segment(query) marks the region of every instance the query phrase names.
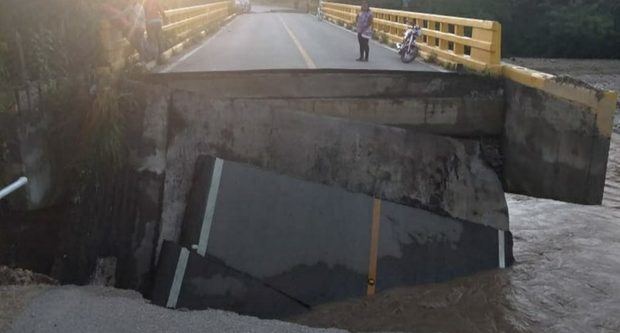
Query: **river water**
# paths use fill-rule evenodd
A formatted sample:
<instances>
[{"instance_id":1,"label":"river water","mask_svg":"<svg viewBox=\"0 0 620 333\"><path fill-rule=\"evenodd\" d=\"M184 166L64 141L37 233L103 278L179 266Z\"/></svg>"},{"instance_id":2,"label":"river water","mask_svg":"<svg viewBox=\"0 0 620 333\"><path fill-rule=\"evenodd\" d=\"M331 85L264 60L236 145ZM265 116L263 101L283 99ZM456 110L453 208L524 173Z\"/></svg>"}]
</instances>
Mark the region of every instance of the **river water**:
<instances>
[{"instance_id":1,"label":"river water","mask_svg":"<svg viewBox=\"0 0 620 333\"><path fill-rule=\"evenodd\" d=\"M311 312L295 319L295 322L318 327L335 327L358 331L457 332L620 332L620 130L617 125L612 138L603 204L599 206L585 206L510 194L506 195L514 241L514 255L517 263L508 269L490 271L444 283L392 290L368 299L348 301L320 306Z\"/></svg>"}]
</instances>

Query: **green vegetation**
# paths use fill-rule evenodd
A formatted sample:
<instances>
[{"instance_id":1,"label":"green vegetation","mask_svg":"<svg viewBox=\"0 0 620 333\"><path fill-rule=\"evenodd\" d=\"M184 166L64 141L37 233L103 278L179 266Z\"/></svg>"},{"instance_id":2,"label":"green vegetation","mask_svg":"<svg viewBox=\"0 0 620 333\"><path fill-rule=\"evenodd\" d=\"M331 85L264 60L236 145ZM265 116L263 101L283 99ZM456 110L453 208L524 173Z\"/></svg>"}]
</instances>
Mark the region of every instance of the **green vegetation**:
<instances>
[{"instance_id":1,"label":"green vegetation","mask_svg":"<svg viewBox=\"0 0 620 333\"><path fill-rule=\"evenodd\" d=\"M101 67L106 65L102 58L100 24L103 14L102 5L111 5L121 10L127 4L127 0L1 0L0 5L0 114L8 119L17 115L16 110L15 91L27 89L40 90L40 96L35 100L50 121L48 148L52 151L55 165L62 166L70 174L78 174L78 184L96 184L105 177L119 170L126 163L125 121L122 110L135 104L133 97L123 93L119 83L124 77L136 72L140 68L129 68L126 72L112 74ZM160 0L166 9L215 2L219 0ZM0 165L6 143L0 134ZM67 146L76 147L67 155Z\"/></svg>"},{"instance_id":2,"label":"green vegetation","mask_svg":"<svg viewBox=\"0 0 620 333\"><path fill-rule=\"evenodd\" d=\"M582 58L620 58L620 1L616 0L410 0L408 6L404 8L402 0L376 0L370 2L371 6L384 8L401 9L439 14L482 19L496 20L503 24L503 56ZM361 0L344 1L359 4Z\"/></svg>"},{"instance_id":3,"label":"green vegetation","mask_svg":"<svg viewBox=\"0 0 620 333\"><path fill-rule=\"evenodd\" d=\"M8 46L6 42L0 37L0 84L5 83L8 79Z\"/></svg>"},{"instance_id":4,"label":"green vegetation","mask_svg":"<svg viewBox=\"0 0 620 333\"><path fill-rule=\"evenodd\" d=\"M427 60L429 63L438 64L438 58L437 53L433 52L431 52Z\"/></svg>"},{"instance_id":5,"label":"green vegetation","mask_svg":"<svg viewBox=\"0 0 620 333\"><path fill-rule=\"evenodd\" d=\"M8 71L7 77L10 81L17 82L25 80L45 80L63 77L85 75L93 71L96 66L99 54L98 21L98 7L101 1L83 0L31 0L27 1L13 0L4 0L0 5L0 40L5 42L7 50L2 56L0 63L6 63Z\"/></svg>"},{"instance_id":6,"label":"green vegetation","mask_svg":"<svg viewBox=\"0 0 620 333\"><path fill-rule=\"evenodd\" d=\"M88 134L84 143L86 148L84 161L88 170L109 170L114 171L124 165L126 155L124 134L125 120L121 107L122 101L130 96L121 94L112 82L108 84L103 84L93 102L91 110L86 116L82 126L82 132Z\"/></svg>"},{"instance_id":7,"label":"green vegetation","mask_svg":"<svg viewBox=\"0 0 620 333\"><path fill-rule=\"evenodd\" d=\"M48 149L52 150L56 165L62 166L71 174L80 174L79 182L90 183L85 177L98 177L105 172L116 171L124 162L124 125L119 106L123 98L118 88L118 77L102 76L100 68L102 64L101 57L99 27L101 16L100 5L105 2L121 6L121 0L2 0L0 4L0 112L15 110L14 91L30 86L39 88L41 92L38 102L41 110L50 120ZM62 154L67 146L75 147L71 154Z\"/></svg>"},{"instance_id":8,"label":"green vegetation","mask_svg":"<svg viewBox=\"0 0 620 333\"><path fill-rule=\"evenodd\" d=\"M381 43L386 44L390 43L389 42L389 37L387 33L383 32L382 34L381 32L380 39Z\"/></svg>"}]
</instances>

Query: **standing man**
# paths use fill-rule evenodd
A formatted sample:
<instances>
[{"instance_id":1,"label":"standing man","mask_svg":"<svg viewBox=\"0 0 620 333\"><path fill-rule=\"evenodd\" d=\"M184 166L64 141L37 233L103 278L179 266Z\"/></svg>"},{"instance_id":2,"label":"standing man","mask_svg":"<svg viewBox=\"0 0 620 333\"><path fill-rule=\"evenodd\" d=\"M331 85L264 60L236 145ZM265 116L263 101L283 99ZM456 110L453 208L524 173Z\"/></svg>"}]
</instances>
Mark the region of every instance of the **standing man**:
<instances>
[{"instance_id":1,"label":"standing man","mask_svg":"<svg viewBox=\"0 0 620 333\"><path fill-rule=\"evenodd\" d=\"M355 61L362 61L367 62L369 55L369 41L372 37L372 31L373 17L371 12L367 1L364 1L361 6L361 12L357 16L356 20L357 24L357 29L359 46L360 50L360 57Z\"/></svg>"},{"instance_id":2,"label":"standing man","mask_svg":"<svg viewBox=\"0 0 620 333\"><path fill-rule=\"evenodd\" d=\"M163 25L163 21L165 17L165 13L158 0L144 0L144 8L146 20L146 26L147 36L150 48L154 56L153 58L158 60L160 55L162 51L161 46L161 36Z\"/></svg>"},{"instance_id":3,"label":"standing man","mask_svg":"<svg viewBox=\"0 0 620 333\"><path fill-rule=\"evenodd\" d=\"M145 16L144 9L140 1L136 0L124 0L120 2L124 5L123 11L107 3L104 3L101 8L108 18L118 29L122 31L125 37L138 52L140 55L141 60L146 59L146 42L144 34L145 34Z\"/></svg>"}]
</instances>

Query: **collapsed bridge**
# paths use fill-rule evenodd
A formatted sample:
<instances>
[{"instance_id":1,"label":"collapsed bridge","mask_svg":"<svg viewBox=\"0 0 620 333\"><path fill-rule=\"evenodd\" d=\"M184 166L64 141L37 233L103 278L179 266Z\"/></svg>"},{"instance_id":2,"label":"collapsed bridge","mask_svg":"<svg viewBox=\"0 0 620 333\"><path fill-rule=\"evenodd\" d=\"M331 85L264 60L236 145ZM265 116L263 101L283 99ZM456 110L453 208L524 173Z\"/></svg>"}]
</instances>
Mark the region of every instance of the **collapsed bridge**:
<instances>
[{"instance_id":1,"label":"collapsed bridge","mask_svg":"<svg viewBox=\"0 0 620 333\"><path fill-rule=\"evenodd\" d=\"M512 261L511 242L504 190L583 203L599 202L604 180L606 155L592 155L589 146L604 151L609 142L589 109L508 80L451 73L330 70L286 70L207 73L154 74L131 86L145 98L143 141L150 143L137 169L151 172L162 195L153 205L162 209L158 239L150 241L162 249L153 298L160 305L196 308L217 307L268 317L281 317L324 302L367 294L397 286L440 281L481 270L506 265ZM541 151L526 151L538 134L548 139L536 143ZM544 152L559 148L560 154L551 159ZM560 111L566 116L561 120L548 116Z\"/></svg>"},{"instance_id":2,"label":"collapsed bridge","mask_svg":"<svg viewBox=\"0 0 620 333\"><path fill-rule=\"evenodd\" d=\"M440 281L500 265L510 253L507 210L499 177L483 160L477 136L498 134L501 126L502 93L493 80L478 80L474 77L445 74L327 70L173 74L155 75L148 80L157 86L144 88L147 95L160 97L147 112L167 121L156 125L166 130L165 150L152 152L151 157L160 157L158 165L166 165L160 240L176 240L184 249L168 243L163 248L154 301L162 305L194 308L217 307L268 317L292 314L310 306L399 286ZM457 132L460 125L463 141L436 134ZM488 125L466 126L487 117ZM399 126L419 129L414 131Z\"/></svg>"},{"instance_id":3,"label":"collapsed bridge","mask_svg":"<svg viewBox=\"0 0 620 333\"><path fill-rule=\"evenodd\" d=\"M174 308L220 308L263 317L281 317L301 312L321 303L372 294L394 287L441 281L487 269L509 266L513 260L509 219L504 191L586 204L599 204L602 197L615 96L582 84L499 63L498 24L433 16L426 26L427 36L421 45L429 58L437 50L440 63L466 59L471 68L489 70L494 76L428 71L428 65L417 64L419 72L402 71L323 69L313 70L291 69L150 74L122 82L122 90L132 101L121 105L127 165L109 175L102 187L76 199L79 208L63 213L64 225L2 226L10 231L0 233L2 261L41 268L67 283L87 283L99 257L117 257L116 286L140 290L158 304ZM25 211L60 206L58 192L64 183L57 170L63 169L49 150L50 119L30 100L40 98L41 89L27 89L19 98L20 115L0 114L3 130L16 140L9 145L10 170L25 170L31 181L24 195L11 197L8 205ZM167 32L203 29L203 17L217 16L210 26L230 17L227 3L179 9ZM336 34L306 15L303 22L280 18L283 41L311 19L318 33ZM355 13L353 6L326 4L326 15L349 24ZM395 13L383 11L381 25L388 29L393 40L404 24L387 20ZM334 57L316 52L313 65L329 64ZM330 44L334 50L351 36L343 31ZM289 51L292 64L308 65L307 59ZM210 48L225 64L230 53ZM471 38L463 36L465 24L475 24ZM50 151L72 154L75 147L62 146ZM392 59L391 51L382 50L385 59ZM428 15L416 19L429 21Z\"/></svg>"}]
</instances>

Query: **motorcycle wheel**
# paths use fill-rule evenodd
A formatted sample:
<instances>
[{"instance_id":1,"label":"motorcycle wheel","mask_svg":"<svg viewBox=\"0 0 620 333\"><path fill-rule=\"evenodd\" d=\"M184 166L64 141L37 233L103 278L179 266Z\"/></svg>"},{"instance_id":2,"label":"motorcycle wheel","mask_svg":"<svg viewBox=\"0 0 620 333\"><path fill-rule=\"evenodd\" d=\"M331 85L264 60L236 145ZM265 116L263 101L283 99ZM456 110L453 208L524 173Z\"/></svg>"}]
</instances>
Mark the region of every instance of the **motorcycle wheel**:
<instances>
[{"instance_id":1,"label":"motorcycle wheel","mask_svg":"<svg viewBox=\"0 0 620 333\"><path fill-rule=\"evenodd\" d=\"M417 48L413 48L405 51L401 53L401 61L404 63L409 63L413 61L416 57L418 52L417 53Z\"/></svg>"}]
</instances>

